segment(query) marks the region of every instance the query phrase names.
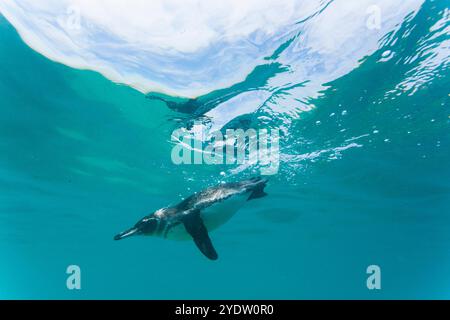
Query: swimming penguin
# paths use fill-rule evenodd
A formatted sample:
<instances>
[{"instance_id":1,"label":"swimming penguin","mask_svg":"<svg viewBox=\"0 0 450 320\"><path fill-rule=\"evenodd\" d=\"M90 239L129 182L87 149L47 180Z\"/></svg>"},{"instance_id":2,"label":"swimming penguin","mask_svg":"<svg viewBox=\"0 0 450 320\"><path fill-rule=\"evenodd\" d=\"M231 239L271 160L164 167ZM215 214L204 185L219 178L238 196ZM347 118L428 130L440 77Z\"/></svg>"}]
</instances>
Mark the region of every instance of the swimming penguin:
<instances>
[{"instance_id":1,"label":"swimming penguin","mask_svg":"<svg viewBox=\"0 0 450 320\"><path fill-rule=\"evenodd\" d=\"M143 218L135 224L135 226L115 236L114 239L118 240L135 235L153 235L175 240L183 240L192 239L202 253L208 258L212 260L217 260L218 256L209 236L208 232L217 228L229 220L245 202L254 199L260 198L267 195L264 191L267 181L267 179L257 177L251 179L238 182L225 183L217 186L208 188L191 196L174 206L162 208Z\"/></svg>"}]
</instances>

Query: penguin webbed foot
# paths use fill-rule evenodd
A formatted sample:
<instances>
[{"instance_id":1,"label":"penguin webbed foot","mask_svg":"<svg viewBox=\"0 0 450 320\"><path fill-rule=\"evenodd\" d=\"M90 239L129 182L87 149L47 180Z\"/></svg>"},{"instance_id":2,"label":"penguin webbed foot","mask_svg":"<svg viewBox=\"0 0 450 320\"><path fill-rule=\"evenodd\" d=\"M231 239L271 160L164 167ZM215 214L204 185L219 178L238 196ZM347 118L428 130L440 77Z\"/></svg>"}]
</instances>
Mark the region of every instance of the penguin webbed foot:
<instances>
[{"instance_id":1,"label":"penguin webbed foot","mask_svg":"<svg viewBox=\"0 0 450 320\"><path fill-rule=\"evenodd\" d=\"M264 190L265 187L267 182L267 179L257 178L256 179L260 180L260 183L256 185L252 192L247 200L247 201L264 197L268 195Z\"/></svg>"}]
</instances>

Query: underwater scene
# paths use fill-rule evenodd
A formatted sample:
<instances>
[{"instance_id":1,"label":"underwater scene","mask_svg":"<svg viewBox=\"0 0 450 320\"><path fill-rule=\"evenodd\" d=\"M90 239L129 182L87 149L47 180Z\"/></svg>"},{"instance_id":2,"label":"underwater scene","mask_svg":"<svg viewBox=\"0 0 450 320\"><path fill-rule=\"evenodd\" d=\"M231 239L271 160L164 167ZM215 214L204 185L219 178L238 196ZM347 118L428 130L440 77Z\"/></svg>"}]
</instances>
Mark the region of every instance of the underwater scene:
<instances>
[{"instance_id":1,"label":"underwater scene","mask_svg":"<svg viewBox=\"0 0 450 320\"><path fill-rule=\"evenodd\" d=\"M130 1L112 0L0 0L0 299L450 299L450 6L446 0L246 0Z\"/></svg>"}]
</instances>

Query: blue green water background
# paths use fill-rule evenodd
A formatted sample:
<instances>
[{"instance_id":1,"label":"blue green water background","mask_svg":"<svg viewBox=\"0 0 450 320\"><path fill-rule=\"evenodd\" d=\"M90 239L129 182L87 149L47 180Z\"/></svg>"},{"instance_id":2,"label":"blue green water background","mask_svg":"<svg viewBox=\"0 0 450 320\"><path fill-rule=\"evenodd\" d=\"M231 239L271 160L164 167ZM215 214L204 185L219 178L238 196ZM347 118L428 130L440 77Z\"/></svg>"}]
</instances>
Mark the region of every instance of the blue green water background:
<instances>
[{"instance_id":1,"label":"blue green water background","mask_svg":"<svg viewBox=\"0 0 450 320\"><path fill-rule=\"evenodd\" d=\"M424 39L431 46L449 39L434 36L429 27L442 17L446 2L427 1L417 15L408 21L374 54L365 58L352 72L332 82L320 97L310 102L317 107L305 117L296 118L283 140L282 150L294 154L318 153L317 157L307 157L290 163L282 162L279 174L271 176L267 191L270 195L242 209L229 223L211 234L220 257L218 261L209 261L202 256L191 242L172 242L156 238L133 238L118 242L111 240L114 235L143 216L207 186L220 182L223 168L211 166L177 166L172 163L170 134L179 124L174 118L187 116L169 108L162 101L150 100L134 89L115 84L94 72L73 69L50 61L25 45L11 25L0 17L0 298L42 298L75 299L106 298L145 299L198 299L235 298L239 299L358 298L450 298L450 117L448 64L436 69L427 84L416 90L395 91L395 86L426 58L421 52ZM366 286L366 267L373 264L380 265L382 272L382 290L369 291ZM72 264L80 265L82 273L82 289L71 291L66 288L66 267ZM267 72L278 72L276 65L249 79L242 91L264 81ZM332 148L360 136L358 146L341 153ZM395 52L395 57L383 63L378 62L386 49ZM226 178L236 180L253 174L246 172ZM274 122L283 120L270 115Z\"/></svg>"}]
</instances>

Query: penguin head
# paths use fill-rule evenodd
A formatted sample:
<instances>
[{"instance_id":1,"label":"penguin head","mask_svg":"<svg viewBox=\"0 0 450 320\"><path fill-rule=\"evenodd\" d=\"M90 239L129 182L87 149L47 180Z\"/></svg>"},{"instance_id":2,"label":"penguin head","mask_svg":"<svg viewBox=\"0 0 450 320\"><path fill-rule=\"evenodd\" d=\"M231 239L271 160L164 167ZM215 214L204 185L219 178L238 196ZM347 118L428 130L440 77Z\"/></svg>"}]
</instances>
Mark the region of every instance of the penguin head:
<instances>
[{"instance_id":1,"label":"penguin head","mask_svg":"<svg viewBox=\"0 0 450 320\"><path fill-rule=\"evenodd\" d=\"M151 216L142 219L133 227L116 235L113 240L119 240L135 235L151 235L155 234L157 230L160 223L160 218L155 216Z\"/></svg>"},{"instance_id":2,"label":"penguin head","mask_svg":"<svg viewBox=\"0 0 450 320\"><path fill-rule=\"evenodd\" d=\"M136 228L137 229L137 233L145 235L152 235L157 231L160 221L161 220L157 217L153 216L151 217L147 217L143 219L136 224L134 228Z\"/></svg>"}]
</instances>

